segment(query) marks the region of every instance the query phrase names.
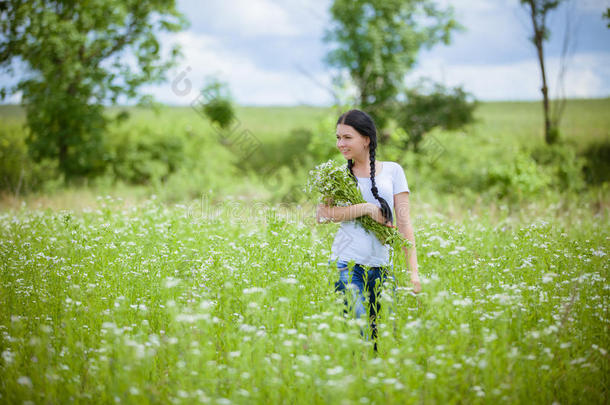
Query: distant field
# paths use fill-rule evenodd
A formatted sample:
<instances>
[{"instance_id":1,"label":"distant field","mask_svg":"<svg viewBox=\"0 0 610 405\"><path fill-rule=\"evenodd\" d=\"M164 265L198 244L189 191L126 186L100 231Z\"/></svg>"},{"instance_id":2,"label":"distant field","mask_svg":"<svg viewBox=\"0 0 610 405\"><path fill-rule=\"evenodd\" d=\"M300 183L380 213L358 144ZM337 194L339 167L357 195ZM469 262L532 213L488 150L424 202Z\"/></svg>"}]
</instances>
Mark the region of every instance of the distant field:
<instances>
[{"instance_id":1,"label":"distant field","mask_svg":"<svg viewBox=\"0 0 610 405\"><path fill-rule=\"evenodd\" d=\"M480 131L503 136L516 136L522 141L531 141L532 137L542 140L542 111L541 102L481 102L477 114L479 122L476 126ZM245 106L237 108L237 114L242 125L257 134L284 133L295 128L313 128L317 120L329 113L333 113L333 108L298 106L300 107L252 107ZM580 143L595 140L601 140L610 138L610 98L603 99L567 99L564 116L561 122L562 133L567 138L576 140ZM159 115L147 110L129 107L133 114L133 120L150 122L158 120L187 121L193 126L200 126L205 120L189 107L163 107ZM24 113L20 106L0 105L0 118L4 123L13 122L24 122ZM117 111L117 107L108 110Z\"/></svg>"},{"instance_id":2,"label":"distant field","mask_svg":"<svg viewBox=\"0 0 610 405\"><path fill-rule=\"evenodd\" d=\"M543 143L543 126L542 107L540 102L488 102L481 104L477 114L480 120L477 129L483 134L487 133L497 138L516 137L520 143ZM610 98L605 99L583 100L567 100L563 117L561 121L561 131L562 137L571 141L579 148L592 142L610 141Z\"/></svg>"}]
</instances>

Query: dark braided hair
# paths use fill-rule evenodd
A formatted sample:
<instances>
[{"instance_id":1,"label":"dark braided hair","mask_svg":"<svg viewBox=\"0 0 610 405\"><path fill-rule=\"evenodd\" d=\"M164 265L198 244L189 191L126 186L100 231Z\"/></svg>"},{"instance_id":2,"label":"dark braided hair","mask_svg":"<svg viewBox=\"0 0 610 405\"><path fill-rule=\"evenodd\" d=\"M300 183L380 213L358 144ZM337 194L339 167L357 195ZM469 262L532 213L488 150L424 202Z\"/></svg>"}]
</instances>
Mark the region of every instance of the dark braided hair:
<instances>
[{"instance_id":1,"label":"dark braided hair","mask_svg":"<svg viewBox=\"0 0 610 405\"><path fill-rule=\"evenodd\" d=\"M387 221L393 222L393 218L392 211L386 200L379 196L375 181L375 158L377 143L376 128L373 119L366 113L360 110L352 109L342 114L337 121L337 125L341 124L351 126L359 133L370 138L369 148L370 164L370 177L372 185L371 191L375 198L380 202L382 214ZM350 175L357 184L357 180L352 170L354 163L352 159L348 159L347 165Z\"/></svg>"}]
</instances>

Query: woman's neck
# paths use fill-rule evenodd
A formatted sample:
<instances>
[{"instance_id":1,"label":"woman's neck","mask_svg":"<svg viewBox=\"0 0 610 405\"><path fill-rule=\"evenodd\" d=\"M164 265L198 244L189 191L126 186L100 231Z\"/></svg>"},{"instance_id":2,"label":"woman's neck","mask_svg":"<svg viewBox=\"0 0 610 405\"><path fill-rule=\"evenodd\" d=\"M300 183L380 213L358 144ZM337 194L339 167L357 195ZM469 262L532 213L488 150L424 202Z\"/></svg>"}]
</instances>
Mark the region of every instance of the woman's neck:
<instances>
[{"instance_id":1,"label":"woman's neck","mask_svg":"<svg viewBox=\"0 0 610 405\"><path fill-rule=\"evenodd\" d=\"M369 166L370 168L370 156L367 150L367 153L362 156L358 156L358 157L354 156L353 161L353 168L357 169L358 170L366 170Z\"/></svg>"}]
</instances>

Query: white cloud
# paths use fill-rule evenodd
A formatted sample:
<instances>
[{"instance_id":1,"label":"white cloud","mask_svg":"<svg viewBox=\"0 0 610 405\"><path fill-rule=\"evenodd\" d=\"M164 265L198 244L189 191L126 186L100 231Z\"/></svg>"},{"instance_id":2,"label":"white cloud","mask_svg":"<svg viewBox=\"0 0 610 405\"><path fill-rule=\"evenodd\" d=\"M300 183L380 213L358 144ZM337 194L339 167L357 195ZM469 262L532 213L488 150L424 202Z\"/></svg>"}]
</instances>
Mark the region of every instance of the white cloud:
<instances>
[{"instance_id":1,"label":"white cloud","mask_svg":"<svg viewBox=\"0 0 610 405\"><path fill-rule=\"evenodd\" d=\"M221 2L227 11L226 16L236 22L231 26L239 27L242 35L270 35L293 36L299 33L294 24L291 23L291 17L278 3L268 0L235 0L228 2L223 0ZM222 14L214 17L217 18L223 18Z\"/></svg>"},{"instance_id":2,"label":"white cloud","mask_svg":"<svg viewBox=\"0 0 610 405\"><path fill-rule=\"evenodd\" d=\"M464 85L465 90L473 93L476 97L482 100L527 100L540 98L541 77L538 62L534 59L505 64L488 65L450 64L441 59L426 59L409 77L410 84L422 77L428 77L450 86ZM589 54L577 54L569 62L564 81L565 87L565 96L570 97L606 97L610 92L610 85L608 79L610 75L610 54L591 53ZM548 83L552 97L557 95L557 80L559 68L559 58L548 58L546 62Z\"/></svg>"},{"instance_id":3,"label":"white cloud","mask_svg":"<svg viewBox=\"0 0 610 405\"><path fill-rule=\"evenodd\" d=\"M178 7L192 20L199 23L213 31L238 36L294 36L299 34L299 26L295 23L294 16L289 13L281 2L270 0L206 0L205 2L195 1L182 1Z\"/></svg>"},{"instance_id":4,"label":"white cloud","mask_svg":"<svg viewBox=\"0 0 610 405\"><path fill-rule=\"evenodd\" d=\"M169 82L162 86L150 87L148 92L168 104L188 105L196 98L206 75L216 75L228 83L234 97L239 104L258 105L292 105L301 103L318 105L329 104L333 101L326 87L330 85L330 74L326 72L316 72L307 77L296 67L292 70L275 70L258 66L247 56L225 47L219 40L207 35L184 32L173 35L173 40L181 44L185 57L179 69L169 74ZM479 100L535 100L540 98L541 79L538 63L534 57L507 63L457 63L443 57L431 54L421 60L421 64L407 77L410 83L421 77L428 77L450 86L463 85L466 90L473 93ZM565 96L570 97L606 97L610 92L610 53L582 53L574 55L569 63L565 79ZM547 76L552 97L558 95L557 78L559 67L559 58L551 57L546 60L548 72ZM191 91L185 94L172 90L172 81L178 90L184 90L184 83L179 80L182 71L191 84Z\"/></svg>"},{"instance_id":5,"label":"white cloud","mask_svg":"<svg viewBox=\"0 0 610 405\"><path fill-rule=\"evenodd\" d=\"M444 8L448 6L451 6L458 10L468 10L472 12L490 11L497 9L500 5L497 1L483 0L461 0L458 2L451 0L440 0L438 3Z\"/></svg>"},{"instance_id":6,"label":"white cloud","mask_svg":"<svg viewBox=\"0 0 610 405\"><path fill-rule=\"evenodd\" d=\"M185 57L178 69L169 74L169 82L162 86L149 87L148 92L164 102L171 104L188 105L197 97L207 75L214 75L229 84L232 93L238 103L257 105L279 105L303 103L312 104L321 104L328 103L328 96L321 86L316 86L315 81L325 83L328 79L322 74L315 75L313 80L300 73L296 67L293 71L280 71L266 70L256 66L249 58L225 48L214 37L188 32L175 34L173 40L181 45Z\"/></svg>"},{"instance_id":7,"label":"white cloud","mask_svg":"<svg viewBox=\"0 0 610 405\"><path fill-rule=\"evenodd\" d=\"M296 66L292 70L286 61L292 60L305 66L301 48L269 48L271 43L260 42L255 49L231 46L243 40L260 37L275 38L289 38L297 44L297 38L308 37L321 38L321 34L329 19L329 0L236 0L232 1L210 0L203 4L194 0L181 0L181 7L198 27L173 37L182 45L185 58L179 70L169 75L169 83L163 86L154 87L152 91L159 99L167 103L187 105L196 97L206 75L216 74L229 83L232 92L239 104L328 104L333 101L325 88L330 82L330 73L315 71L312 78L305 77ZM533 48L527 39L529 28L527 14L518 0L443 0L445 5L454 5L458 19L468 28L466 32L457 34L450 47L438 46L419 55L420 64L409 77L430 76L449 85L462 85L482 100L527 99L539 99L540 75ZM566 94L571 97L597 97L610 95L609 53L591 53L574 55L566 77ZM171 83L186 67L193 88L190 94L181 96L172 90ZM556 94L556 80L559 59L553 57L553 46L548 46L549 84L552 94ZM571 0L579 10L598 10L610 0ZM317 60L323 57L319 51L310 55ZM564 23L559 13L556 17L557 24ZM259 56L265 52L264 62Z\"/></svg>"}]
</instances>

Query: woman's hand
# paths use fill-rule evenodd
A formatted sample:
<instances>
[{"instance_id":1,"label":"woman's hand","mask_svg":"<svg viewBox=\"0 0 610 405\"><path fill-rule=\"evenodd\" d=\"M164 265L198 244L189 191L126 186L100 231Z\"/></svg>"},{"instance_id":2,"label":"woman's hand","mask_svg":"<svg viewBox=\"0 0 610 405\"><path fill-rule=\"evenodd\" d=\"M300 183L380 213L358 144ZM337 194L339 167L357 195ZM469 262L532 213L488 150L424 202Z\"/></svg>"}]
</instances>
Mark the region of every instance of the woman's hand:
<instances>
[{"instance_id":1,"label":"woman's hand","mask_svg":"<svg viewBox=\"0 0 610 405\"><path fill-rule=\"evenodd\" d=\"M389 227L393 227L393 226L392 222L386 220L382 213L381 208L372 203L367 203L367 214L377 222L380 223Z\"/></svg>"},{"instance_id":2,"label":"woman's hand","mask_svg":"<svg viewBox=\"0 0 610 405\"><path fill-rule=\"evenodd\" d=\"M411 274L411 281L413 285L413 292L417 294L417 293L421 292L421 286L418 274L416 272L415 274Z\"/></svg>"},{"instance_id":3,"label":"woman's hand","mask_svg":"<svg viewBox=\"0 0 610 405\"><path fill-rule=\"evenodd\" d=\"M330 214L329 214L331 207L322 203L321 203L317 205L316 215L316 219L317 223L320 223L331 222L332 218L329 217Z\"/></svg>"}]
</instances>

